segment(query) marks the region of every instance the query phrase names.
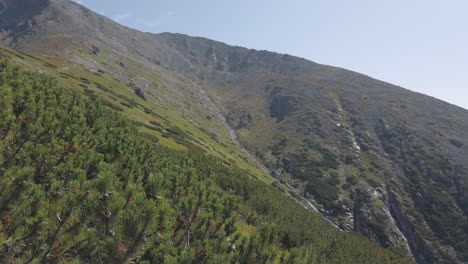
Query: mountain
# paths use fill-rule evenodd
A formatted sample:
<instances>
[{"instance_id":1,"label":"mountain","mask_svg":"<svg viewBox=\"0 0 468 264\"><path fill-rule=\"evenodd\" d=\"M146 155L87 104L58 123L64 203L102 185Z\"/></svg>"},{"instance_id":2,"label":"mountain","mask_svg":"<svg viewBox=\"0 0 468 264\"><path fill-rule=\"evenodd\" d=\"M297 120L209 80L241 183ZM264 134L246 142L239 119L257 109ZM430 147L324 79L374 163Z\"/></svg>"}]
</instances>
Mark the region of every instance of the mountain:
<instances>
[{"instance_id":1,"label":"mountain","mask_svg":"<svg viewBox=\"0 0 468 264\"><path fill-rule=\"evenodd\" d=\"M436 99L376 80L364 75L338 68L322 65L292 56L231 46L207 39L167 33L159 34L144 33L122 26L75 3L63 0L4 0L0 12L0 41L7 46L21 52L20 57L10 54L13 60L56 77L59 82L92 98L101 98L105 104L129 118L144 135L156 137L160 143L174 149L212 154L229 164L237 164L241 169L276 188L303 206L322 215L330 222L342 230L359 232L378 244L401 254L411 256L419 263L455 263L468 261L468 199L466 182L468 178L468 111Z\"/></svg>"},{"instance_id":2,"label":"mountain","mask_svg":"<svg viewBox=\"0 0 468 264\"><path fill-rule=\"evenodd\" d=\"M49 67L49 73L56 76L63 83L74 85L89 95L103 98L106 102L130 116L143 131L159 137L162 143L175 149L200 148L228 161L236 160L239 166L260 178L264 174L246 152L241 150L231 137L235 135L226 124L216 104L206 95L205 91L191 80L161 64L158 53L152 45L153 37L121 26L110 20L72 2L54 1L43 1L45 5L37 5L37 10L27 1L4 2L9 7L3 10L1 37L3 42L10 47L17 49L44 61ZM29 13L38 14L28 18ZM188 128L190 134L182 132ZM20 3L26 7L22 9Z\"/></svg>"},{"instance_id":3,"label":"mountain","mask_svg":"<svg viewBox=\"0 0 468 264\"><path fill-rule=\"evenodd\" d=\"M0 58L0 145L0 263L281 263L346 263L373 263L376 259L383 263L411 263L408 259L379 247L363 237L337 230L317 214L312 214L274 188L254 178L234 165L227 164L218 158L200 153L175 151L157 143L157 138L141 134L133 124L117 111L95 98L83 97L81 93L59 86L55 78L23 69L12 63L12 58ZM12 51L4 57L12 56L28 62L21 54Z\"/></svg>"},{"instance_id":4,"label":"mountain","mask_svg":"<svg viewBox=\"0 0 468 264\"><path fill-rule=\"evenodd\" d=\"M166 60L172 67L197 80L223 109L227 121L239 136L240 141L251 153L255 153L278 180L312 203L321 212L343 229L358 231L383 246L411 251L418 262L429 263L442 261L466 261L468 197L466 190L468 155L468 111L433 98L382 82L354 72L317 64L293 56L230 47L221 43L179 35L164 34L157 37L173 50Z\"/></svg>"}]
</instances>

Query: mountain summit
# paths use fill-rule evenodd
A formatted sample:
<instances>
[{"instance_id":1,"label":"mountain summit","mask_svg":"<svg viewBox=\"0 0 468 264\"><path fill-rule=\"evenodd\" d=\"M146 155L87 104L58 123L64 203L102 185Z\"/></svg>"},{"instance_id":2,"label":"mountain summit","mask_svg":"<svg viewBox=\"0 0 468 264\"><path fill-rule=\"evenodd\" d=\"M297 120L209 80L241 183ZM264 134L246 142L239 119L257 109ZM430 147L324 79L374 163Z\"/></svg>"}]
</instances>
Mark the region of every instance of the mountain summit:
<instances>
[{"instance_id":1,"label":"mountain summit","mask_svg":"<svg viewBox=\"0 0 468 264\"><path fill-rule=\"evenodd\" d=\"M40 57L63 72L62 77L74 69L94 77L105 72L109 82L118 86L101 89L98 96L107 100L116 96L105 90L143 94L147 104L157 106L161 120L169 124L178 124L178 129L172 131L179 139L187 136L190 145L239 164L244 170L258 173L267 172L266 181L311 210L319 213L342 230L359 232L380 245L413 257L419 263L468 262L468 111L448 103L347 70L323 65L293 56L232 46L203 38L167 33L158 34L144 33L128 28L75 3L64 0L4 0L0 10L0 40L4 45L35 57ZM146 114L143 108L131 110L127 116L136 121ZM179 146L177 142L157 134L168 145Z\"/></svg>"}]
</instances>

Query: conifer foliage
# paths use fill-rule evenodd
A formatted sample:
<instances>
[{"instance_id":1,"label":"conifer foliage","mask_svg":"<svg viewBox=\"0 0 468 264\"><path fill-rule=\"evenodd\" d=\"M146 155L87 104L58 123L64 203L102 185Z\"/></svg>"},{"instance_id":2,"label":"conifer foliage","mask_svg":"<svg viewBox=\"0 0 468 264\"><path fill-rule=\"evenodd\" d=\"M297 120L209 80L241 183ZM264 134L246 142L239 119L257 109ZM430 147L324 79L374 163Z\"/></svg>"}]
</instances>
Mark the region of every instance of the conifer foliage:
<instances>
[{"instance_id":1,"label":"conifer foliage","mask_svg":"<svg viewBox=\"0 0 468 264\"><path fill-rule=\"evenodd\" d=\"M86 99L80 94L59 87L54 79L40 74L25 71L0 58L0 263L268 263L272 262L293 263L376 263L401 263L404 259L386 250L377 247L361 237L337 231L317 216L313 215L285 197L281 193L232 166L206 155L175 152L139 135L133 125L96 100ZM241 233L236 221L243 221L255 230L250 234Z\"/></svg>"}]
</instances>

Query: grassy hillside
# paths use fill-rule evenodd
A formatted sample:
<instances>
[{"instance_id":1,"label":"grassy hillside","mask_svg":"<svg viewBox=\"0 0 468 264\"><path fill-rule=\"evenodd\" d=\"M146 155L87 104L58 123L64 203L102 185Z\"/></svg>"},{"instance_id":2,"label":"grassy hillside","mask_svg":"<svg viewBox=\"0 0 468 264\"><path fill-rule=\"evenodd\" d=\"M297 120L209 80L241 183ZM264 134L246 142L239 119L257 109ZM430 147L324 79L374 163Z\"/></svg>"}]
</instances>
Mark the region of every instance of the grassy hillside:
<instances>
[{"instance_id":1,"label":"grassy hillside","mask_svg":"<svg viewBox=\"0 0 468 264\"><path fill-rule=\"evenodd\" d=\"M46 73L54 77L67 89L80 92L84 96L91 98L100 98L104 104L120 112L131 121L145 135L156 137L161 144L175 150L185 150L189 149L193 151L208 152L220 158L228 163L233 163L252 174L268 182L272 182L258 167L256 163L237 146L230 138L226 126L221 123L217 117L211 117L212 113L208 111L204 112L184 110L185 106L180 106L181 102L176 96L163 97L159 94L153 94L149 92L142 92L144 99L137 95L135 91L135 84L125 82L114 77L114 73L105 72L98 67L87 67L77 64L71 64L66 58L38 54L32 55L19 52L0 46L0 54L8 58L37 71ZM155 74L150 74L148 70L131 63L126 63L136 68L131 72L146 73L158 88L158 93L170 93L168 86L181 86L186 85L187 80L180 80L175 84L167 84ZM173 76L174 72L168 72L163 76ZM186 103L196 109L195 103ZM106 64L111 67L111 63ZM94 56L90 54L85 56Z\"/></svg>"},{"instance_id":2,"label":"grassy hillside","mask_svg":"<svg viewBox=\"0 0 468 264\"><path fill-rule=\"evenodd\" d=\"M128 262L151 263L266 263L274 262L289 263L373 263L402 263L407 261L389 251L380 248L361 236L338 231L319 216L310 213L274 189L232 165L227 165L222 159L201 154L175 151L156 143L158 139L139 132L138 127L125 120L119 111L110 109L97 98L85 98L79 93L66 88L50 77L22 70L1 58L0 66L0 178L0 262L5 263L30 262L72 263L117 263Z\"/></svg>"}]
</instances>

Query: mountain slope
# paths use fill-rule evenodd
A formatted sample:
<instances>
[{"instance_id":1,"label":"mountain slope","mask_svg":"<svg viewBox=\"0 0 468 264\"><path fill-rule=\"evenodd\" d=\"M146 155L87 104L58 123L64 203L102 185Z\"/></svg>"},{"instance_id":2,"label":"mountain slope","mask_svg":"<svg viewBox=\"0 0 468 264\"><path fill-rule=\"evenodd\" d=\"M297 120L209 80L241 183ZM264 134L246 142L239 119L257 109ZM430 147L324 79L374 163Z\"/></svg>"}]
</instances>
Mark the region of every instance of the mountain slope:
<instances>
[{"instance_id":1,"label":"mountain slope","mask_svg":"<svg viewBox=\"0 0 468 264\"><path fill-rule=\"evenodd\" d=\"M56 1L45 1L44 5L29 5L29 1L6 1L7 8L2 11L6 15L0 18L2 28L0 36L5 44L33 56L34 63L48 66L42 70L52 74L68 86L80 89L90 96L98 96L133 119L143 132L158 136L161 143L176 149L200 148L224 159L228 162L235 162L242 168L259 177L265 175L250 157L232 141L230 128L226 124L217 107L199 86L192 81L166 67L159 62L157 54L148 42L153 40L146 34L134 31L119 25L114 22L72 2ZM22 3L33 10L22 8ZM30 13L35 14L32 18L26 16Z\"/></svg>"},{"instance_id":2,"label":"mountain slope","mask_svg":"<svg viewBox=\"0 0 468 264\"><path fill-rule=\"evenodd\" d=\"M180 35L162 34L156 38L171 50L162 53L178 55L166 57L166 61L174 68L198 80L216 102L223 106L225 117L238 134L241 141L252 153L256 153L279 180L295 187L306 198L311 198L323 212L344 228L359 231L384 246L398 247L402 250L410 249L420 263L438 262L442 259L449 261L466 260L468 225L467 217L468 205L466 188L468 156L468 111L433 98L412 92L353 72L309 62L292 56L232 47L218 42Z\"/></svg>"},{"instance_id":3,"label":"mountain slope","mask_svg":"<svg viewBox=\"0 0 468 264\"><path fill-rule=\"evenodd\" d=\"M48 65L44 70L56 74L59 79L89 94L103 98L112 106L138 122L140 129L159 138L163 144L177 148L196 147L234 163L263 179L304 204L318 210L342 229L359 231L381 245L413 256L422 263L467 261L466 249L468 245L467 200L468 112L438 100L393 86L350 71L321 65L291 56L230 46L210 40L175 34L148 34L129 29L74 3L57 0L44 1L6 1L0 19L1 39L6 45L31 55ZM275 180L264 177L256 162L232 141L231 127L235 131L241 143L264 163Z\"/></svg>"},{"instance_id":4,"label":"mountain slope","mask_svg":"<svg viewBox=\"0 0 468 264\"><path fill-rule=\"evenodd\" d=\"M0 262L5 263L142 263L261 263L279 261L290 263L304 262L313 263L352 261L362 263L371 263L377 258L383 263L400 263L408 261L373 244L365 238L336 230L319 216L311 214L274 189L233 166L227 166L220 159L203 155L178 152L156 144L152 139L141 138L137 130L116 111L108 108L98 100L81 98L80 93L64 90L55 80L45 75L24 71L5 59L0 59L0 133ZM307 232L302 230L303 224L311 227ZM302 216L298 222L294 215Z\"/></svg>"}]
</instances>

